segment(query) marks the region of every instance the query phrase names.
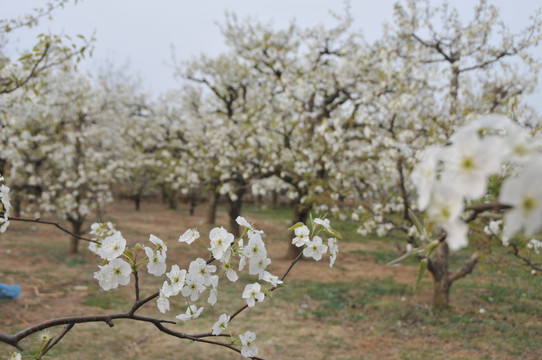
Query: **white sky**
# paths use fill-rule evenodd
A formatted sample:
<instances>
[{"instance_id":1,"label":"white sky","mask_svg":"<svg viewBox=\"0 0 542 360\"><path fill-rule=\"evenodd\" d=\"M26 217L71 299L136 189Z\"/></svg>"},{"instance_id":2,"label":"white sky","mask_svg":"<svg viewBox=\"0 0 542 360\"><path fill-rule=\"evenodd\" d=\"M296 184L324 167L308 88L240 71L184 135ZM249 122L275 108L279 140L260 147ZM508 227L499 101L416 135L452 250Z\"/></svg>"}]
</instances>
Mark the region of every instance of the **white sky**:
<instances>
[{"instance_id":1,"label":"white sky","mask_svg":"<svg viewBox=\"0 0 542 360\"><path fill-rule=\"evenodd\" d=\"M152 0L80 0L77 5L71 4L54 12L53 20L43 19L36 29L18 30L9 34L7 49L11 53L26 49L34 43L36 35L42 32L63 33L72 36L79 34L89 37L95 32L96 39L93 57L84 61L83 69L92 70L104 65L106 61L111 61L117 66L129 65L129 69L143 79L145 88L152 93L160 93L180 86L173 77L173 70L166 64L171 62L171 46L174 45L177 60L186 60L201 53L215 55L226 49L216 22L223 22L226 10L236 13L241 20L249 15L264 22L272 21L276 28L285 28L294 17L301 28L321 23L328 24L333 23L328 11L342 12L345 3L339 0ZM355 19L354 28L362 30L367 40L374 40L380 36L383 22L392 22L394 0L351 0L351 13ZM513 31L519 31L527 24L529 18L542 4L541 0L488 0L501 10L501 17ZM43 6L45 0L0 0L0 17L9 18L29 13L34 7ZM470 19L475 0L456 0L450 2L459 9L462 16ZM529 102L542 112L540 85L537 93L529 98ZM534 53L537 58L542 59L542 45Z\"/></svg>"}]
</instances>

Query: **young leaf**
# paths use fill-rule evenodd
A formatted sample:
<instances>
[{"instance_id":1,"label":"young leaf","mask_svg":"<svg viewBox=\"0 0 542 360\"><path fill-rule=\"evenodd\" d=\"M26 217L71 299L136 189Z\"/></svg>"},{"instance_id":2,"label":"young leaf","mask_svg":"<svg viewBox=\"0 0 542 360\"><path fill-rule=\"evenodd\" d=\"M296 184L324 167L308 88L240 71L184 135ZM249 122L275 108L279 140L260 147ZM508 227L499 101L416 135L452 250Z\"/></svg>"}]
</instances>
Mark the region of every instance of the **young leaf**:
<instances>
[{"instance_id":1,"label":"young leaf","mask_svg":"<svg viewBox=\"0 0 542 360\"><path fill-rule=\"evenodd\" d=\"M418 273L415 284L413 289L415 292L419 285L427 267L428 258L425 258L420 261L420 265Z\"/></svg>"},{"instance_id":2,"label":"young leaf","mask_svg":"<svg viewBox=\"0 0 542 360\"><path fill-rule=\"evenodd\" d=\"M304 225L302 222L299 222L291 226L291 227L287 230L292 231Z\"/></svg>"}]
</instances>

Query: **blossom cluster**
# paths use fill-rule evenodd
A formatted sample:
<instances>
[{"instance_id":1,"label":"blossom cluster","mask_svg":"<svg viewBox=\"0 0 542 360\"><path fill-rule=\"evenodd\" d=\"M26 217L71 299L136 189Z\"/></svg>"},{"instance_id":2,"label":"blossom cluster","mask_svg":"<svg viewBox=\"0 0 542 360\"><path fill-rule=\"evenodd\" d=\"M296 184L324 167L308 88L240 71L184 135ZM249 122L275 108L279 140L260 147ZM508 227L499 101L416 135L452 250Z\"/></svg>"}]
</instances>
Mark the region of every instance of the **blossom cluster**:
<instances>
[{"instance_id":1,"label":"blossom cluster","mask_svg":"<svg viewBox=\"0 0 542 360\"><path fill-rule=\"evenodd\" d=\"M263 238L264 232L256 229L244 218L239 216L236 221L244 230L241 236L237 239L223 227L214 227L209 234L209 243L203 242L197 229L189 229L179 237L179 242L190 244L199 240L210 253L210 260L199 257L189 263L188 269L183 269L174 263L167 273L166 255L167 245L155 235L150 235L149 241L154 245L152 248L138 244L132 249L126 249L126 241L120 232L114 229L112 223L95 223L90 227L94 242L89 245L89 249L104 259L100 269L94 276L104 290L109 290L129 283L131 273L137 271L140 265L147 264L147 272L158 277L165 274L167 278L160 288L156 303L159 311L165 313L171 310L171 298L181 295L187 307L184 312L176 316L177 320L184 322L198 318L205 309L197 303L208 290L207 303L214 307L219 295L219 269L230 282L236 282L239 278L238 272L248 269L249 274L255 276L257 280L246 285L241 297L248 307L254 307L258 302L262 302L269 293L282 284L282 279L268 271L271 260L268 256ZM302 254L319 261L325 253L330 253L332 267L337 255L338 249L336 237L329 238L326 246L319 235L322 231L339 236L331 227L328 219L314 219L312 234L306 225L300 224L293 227L296 235L293 241L297 246L306 246ZM241 354L246 357L252 357L258 355L258 348L254 343L256 335L248 330L244 335L239 335L238 339L242 347ZM224 313L218 319L212 327L212 334L217 336L228 330L231 317ZM138 253L144 251L145 256L138 260ZM217 265L211 264L216 261Z\"/></svg>"},{"instance_id":2,"label":"blossom cluster","mask_svg":"<svg viewBox=\"0 0 542 360\"><path fill-rule=\"evenodd\" d=\"M11 206L9 195L10 188L1 183L0 188L0 215L3 215L0 218L0 233L4 233L9 225L9 218L10 214ZM0 183L4 181L4 179L0 174Z\"/></svg>"},{"instance_id":3,"label":"blossom cluster","mask_svg":"<svg viewBox=\"0 0 542 360\"><path fill-rule=\"evenodd\" d=\"M321 260L322 256L327 253L330 255L330 267L333 267L334 263L336 260L338 252L338 236L340 239L340 236L330 225L329 219L323 219L317 218L312 221L313 223L313 227L312 232L305 224L299 223L293 226L295 236L292 240L292 244L298 247L304 247L303 252L303 256L312 258L317 261ZM328 238L326 246L321 236L322 231L333 236Z\"/></svg>"},{"instance_id":4,"label":"blossom cluster","mask_svg":"<svg viewBox=\"0 0 542 360\"><path fill-rule=\"evenodd\" d=\"M466 202L476 201L487 195L490 176L496 175L500 178L504 178L498 197L498 203L512 207L504 216L503 241L506 244L510 238L522 230L529 236L533 235L542 228L542 188L539 183L542 173L542 154L540 144L524 127L501 115L487 115L479 118L458 129L450 139L451 144L444 147L429 147L425 152L421 161L413 171L412 179L418 191L418 208L425 211L447 234L447 241L451 249L458 249L468 245L468 227L461 218ZM494 230L497 224L492 224Z\"/></svg>"}]
</instances>

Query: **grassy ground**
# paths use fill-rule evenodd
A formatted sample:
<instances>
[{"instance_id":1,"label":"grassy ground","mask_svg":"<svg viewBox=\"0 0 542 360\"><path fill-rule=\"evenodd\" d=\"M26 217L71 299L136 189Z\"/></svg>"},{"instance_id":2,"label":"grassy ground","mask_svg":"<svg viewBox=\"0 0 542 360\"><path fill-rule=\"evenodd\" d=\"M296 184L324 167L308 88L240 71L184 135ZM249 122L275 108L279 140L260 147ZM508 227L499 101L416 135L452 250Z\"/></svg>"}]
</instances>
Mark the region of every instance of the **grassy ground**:
<instances>
[{"instance_id":1,"label":"grassy ground","mask_svg":"<svg viewBox=\"0 0 542 360\"><path fill-rule=\"evenodd\" d=\"M385 264L397 256L393 239L362 239L355 232L355 224L335 223L344 236L335 268L330 269L327 262L302 261L293 269L285 287L249 311L241 313L230 326L236 334L251 330L256 332L261 357L269 359L538 359L542 357L542 281L504 253L495 252L485 257L470 276L457 282L452 289L452 308L445 311L431 310L431 279L427 275L416 294L412 291L417 269L414 261L390 268ZM37 322L60 316L108 313L126 311L133 303L133 288L128 286L107 292L101 290L92 276L99 262L83 245L79 256L66 256L70 239L54 228L24 223L13 223L7 232L0 237L0 282L22 284L23 297L14 301L0 301L0 332L13 333ZM158 332L153 326L117 320L113 329L102 323L77 325L49 355L55 359L240 359L239 354L208 345L183 341ZM131 203L121 202L108 208L107 219L116 223L130 244L146 243L151 232L168 243L168 266L176 263L186 268L193 257L207 255L201 248L177 243L177 238L189 227L197 227L204 237L211 227L204 224L205 209L202 205L190 218L186 207L171 211L159 203L143 204L141 212L134 212ZM285 209L258 209L246 207L243 214L259 228L265 230L269 256L273 259L271 271L279 275L289 266L289 260L285 258L291 210ZM185 325L173 325L176 330L193 333L208 331L221 313L231 312L243 304L240 294L250 278L244 275L239 282L222 286L219 302L213 309L207 305L201 319ZM143 274L141 281L143 296L155 292L163 280ZM166 317L171 318L184 311L185 305L176 300ZM22 343L29 353L40 345L33 335ZM142 309L141 314L159 316L154 303ZM0 343L0 358L4 358L14 349ZM466 251L453 255L453 263L459 264L461 258L469 256ZM225 213L219 212L218 224L227 224Z\"/></svg>"}]
</instances>

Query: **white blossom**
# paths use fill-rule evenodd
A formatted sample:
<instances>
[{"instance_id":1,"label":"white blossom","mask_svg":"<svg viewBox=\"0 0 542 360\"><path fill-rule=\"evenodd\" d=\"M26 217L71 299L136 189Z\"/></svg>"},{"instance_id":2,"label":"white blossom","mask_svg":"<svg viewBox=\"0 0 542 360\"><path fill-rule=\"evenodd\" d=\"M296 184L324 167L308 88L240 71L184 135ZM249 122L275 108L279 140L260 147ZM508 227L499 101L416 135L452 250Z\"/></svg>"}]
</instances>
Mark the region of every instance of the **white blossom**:
<instances>
[{"instance_id":1,"label":"white blossom","mask_svg":"<svg viewBox=\"0 0 542 360\"><path fill-rule=\"evenodd\" d=\"M230 316L226 314L221 314L217 322L213 325L212 330L212 334L215 335L220 335L227 327L230 320Z\"/></svg>"},{"instance_id":2,"label":"white blossom","mask_svg":"<svg viewBox=\"0 0 542 360\"><path fill-rule=\"evenodd\" d=\"M180 236L178 241L181 242L185 242L188 244L190 244L199 238L200 236L199 232L195 229L188 229L184 234Z\"/></svg>"},{"instance_id":3,"label":"white blossom","mask_svg":"<svg viewBox=\"0 0 542 360\"><path fill-rule=\"evenodd\" d=\"M199 308L195 305L190 305L184 314L177 315L176 318L181 321L186 322L186 321L198 318L204 309L203 307Z\"/></svg>"},{"instance_id":4,"label":"white blossom","mask_svg":"<svg viewBox=\"0 0 542 360\"><path fill-rule=\"evenodd\" d=\"M258 349L254 344L256 337L255 333L250 331L248 331L244 333L246 334L239 335L240 340L242 344L241 354L246 358L253 357L258 355Z\"/></svg>"},{"instance_id":5,"label":"white blossom","mask_svg":"<svg viewBox=\"0 0 542 360\"><path fill-rule=\"evenodd\" d=\"M323 242L322 238L318 236L314 236L312 240L308 242L307 246L303 251L303 255L307 257L311 257L315 260L317 261L321 259L322 255L326 253L328 248L327 245L323 244Z\"/></svg>"},{"instance_id":6,"label":"white blossom","mask_svg":"<svg viewBox=\"0 0 542 360\"><path fill-rule=\"evenodd\" d=\"M256 300L260 302L264 300L265 295L261 290L261 285L258 283L254 283L252 284L248 284L246 285L242 295L242 298L246 299L247 305L252 308L255 304Z\"/></svg>"}]
</instances>

